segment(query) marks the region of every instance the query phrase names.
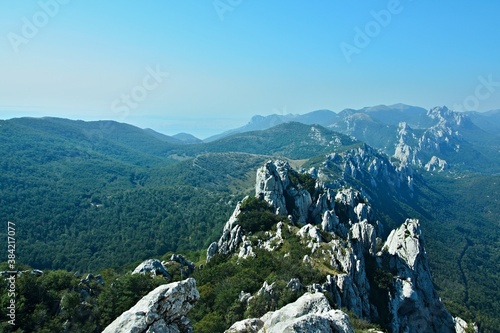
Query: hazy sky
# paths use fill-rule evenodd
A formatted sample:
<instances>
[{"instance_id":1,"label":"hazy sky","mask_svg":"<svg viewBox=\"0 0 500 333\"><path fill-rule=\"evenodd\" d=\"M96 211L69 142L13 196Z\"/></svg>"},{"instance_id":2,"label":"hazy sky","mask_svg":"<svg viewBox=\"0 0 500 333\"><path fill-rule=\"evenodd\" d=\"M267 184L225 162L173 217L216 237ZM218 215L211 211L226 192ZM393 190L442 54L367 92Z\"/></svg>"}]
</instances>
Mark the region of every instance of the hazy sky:
<instances>
[{"instance_id":1,"label":"hazy sky","mask_svg":"<svg viewBox=\"0 0 500 333\"><path fill-rule=\"evenodd\" d=\"M500 108L500 1L362 0L206 0L159 0L143 1L49 0L31 1L1 0L0 8L0 119L27 116L57 116L83 120L112 119L154 129L167 134L185 131L203 138L246 123L252 115L303 113L319 109L340 110L382 104L404 103L429 108L440 104L463 110L472 109L481 111Z\"/></svg>"}]
</instances>

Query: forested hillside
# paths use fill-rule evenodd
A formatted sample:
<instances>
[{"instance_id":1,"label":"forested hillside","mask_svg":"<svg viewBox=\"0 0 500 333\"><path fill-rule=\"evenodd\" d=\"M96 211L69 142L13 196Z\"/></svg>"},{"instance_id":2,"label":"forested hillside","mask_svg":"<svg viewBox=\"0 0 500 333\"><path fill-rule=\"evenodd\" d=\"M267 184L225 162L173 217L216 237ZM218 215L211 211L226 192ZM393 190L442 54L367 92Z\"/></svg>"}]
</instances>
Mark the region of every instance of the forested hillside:
<instances>
[{"instance_id":1,"label":"forested hillside","mask_svg":"<svg viewBox=\"0 0 500 333\"><path fill-rule=\"evenodd\" d=\"M331 180L361 188L370 195L379 220L390 230L407 217L420 218L435 283L444 302L452 313L476 321L491 331L499 326L500 300L500 250L498 190L498 176L472 173L427 172L423 169L415 169L412 175L412 191L394 188L386 184L374 184L364 177L374 156L389 166L396 161L353 139L320 126L288 123L264 131L239 134L213 142L186 145L173 138L155 134L129 125L112 122L87 122L50 118L23 118L0 122L0 220L16 222L17 261L36 269L63 269L97 274L108 268L123 272L131 264L149 258L160 257L169 252L186 252L206 249L209 244L217 239L236 202L254 191L256 168L271 158L280 157L289 160L295 167L315 170ZM354 173L350 164L367 158L367 163ZM5 228L0 233L0 247L5 247Z\"/></svg>"}]
</instances>

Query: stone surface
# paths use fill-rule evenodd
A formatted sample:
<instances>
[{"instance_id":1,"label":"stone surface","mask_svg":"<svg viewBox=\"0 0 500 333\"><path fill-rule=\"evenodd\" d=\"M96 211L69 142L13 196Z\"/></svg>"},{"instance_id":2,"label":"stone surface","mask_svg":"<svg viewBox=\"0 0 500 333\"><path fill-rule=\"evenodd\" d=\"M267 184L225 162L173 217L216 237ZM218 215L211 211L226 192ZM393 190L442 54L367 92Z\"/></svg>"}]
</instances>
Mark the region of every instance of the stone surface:
<instances>
[{"instance_id":1,"label":"stone surface","mask_svg":"<svg viewBox=\"0 0 500 333\"><path fill-rule=\"evenodd\" d=\"M257 170L256 181L256 192L255 190L256 197L261 197L272 206L277 214L284 215L288 214L286 207L285 199L283 195L284 189L283 179L285 179L287 175L286 171L289 167L287 162L279 161L276 164L269 160L265 165Z\"/></svg>"},{"instance_id":2,"label":"stone surface","mask_svg":"<svg viewBox=\"0 0 500 333\"><path fill-rule=\"evenodd\" d=\"M455 332L455 326L453 318L446 309L438 296L433 284L427 257L423 243L419 221L414 219L407 219L403 225L391 232L380 256L384 257L383 251L390 255L388 262L390 271L395 272L394 285L394 291L390 297L390 311L392 315L391 327L393 332L423 333L428 332Z\"/></svg>"},{"instance_id":3,"label":"stone surface","mask_svg":"<svg viewBox=\"0 0 500 333\"><path fill-rule=\"evenodd\" d=\"M184 333L193 332L191 325L186 315L196 303L200 297L197 289L195 280L191 278L186 280L159 286L141 299L138 303L121 315L106 328L102 333L153 333L168 333L173 332Z\"/></svg>"},{"instance_id":4,"label":"stone surface","mask_svg":"<svg viewBox=\"0 0 500 333\"><path fill-rule=\"evenodd\" d=\"M320 293L306 293L296 301L285 306L274 312L270 312L259 318L249 319L238 322L232 325L225 333L282 333L303 332L346 333L355 333L346 314L339 310L333 310L324 295Z\"/></svg>"},{"instance_id":5,"label":"stone surface","mask_svg":"<svg viewBox=\"0 0 500 333\"><path fill-rule=\"evenodd\" d=\"M172 277L168 272L161 262L157 259L148 259L143 262L136 267L132 273L133 274L144 274L148 273L154 275L154 276L158 275L162 275L170 279L172 279Z\"/></svg>"}]
</instances>

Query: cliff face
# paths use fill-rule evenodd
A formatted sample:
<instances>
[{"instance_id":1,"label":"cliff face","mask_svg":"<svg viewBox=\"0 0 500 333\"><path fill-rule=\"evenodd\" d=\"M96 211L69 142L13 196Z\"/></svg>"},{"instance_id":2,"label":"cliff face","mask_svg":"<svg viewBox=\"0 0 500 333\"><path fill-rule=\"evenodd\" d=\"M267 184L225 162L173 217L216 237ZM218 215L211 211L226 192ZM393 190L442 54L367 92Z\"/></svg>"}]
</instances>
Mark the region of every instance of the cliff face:
<instances>
[{"instance_id":1,"label":"cliff face","mask_svg":"<svg viewBox=\"0 0 500 333\"><path fill-rule=\"evenodd\" d=\"M207 261L217 254L229 255L234 253L242 259L252 257L255 246L273 252L283 241L283 230L294 231L302 240L303 245L311 251L302 262L312 264L325 263L330 269L326 279L306 287L309 291L327 294L337 307L345 307L358 316L372 322L377 322L393 332L455 332L455 322L440 300L434 288L418 220L407 219L398 229L392 231L386 241L382 240L383 226L377 221L367 198L353 188L331 188L317 181L311 187L311 176L299 175L284 161L270 161L257 171L256 186L256 197L268 203L274 213L288 218L278 223L275 229L266 231L266 240L248 241L252 235L244 230L239 221L242 203L239 203L225 227L219 242L212 244L207 252ZM254 332L235 329L258 323L255 332L259 331L266 321L261 318L260 322L256 319L251 323L240 323L230 332ZM272 285L264 287L272 290ZM376 169L383 173L380 167Z\"/></svg>"},{"instance_id":2,"label":"cliff face","mask_svg":"<svg viewBox=\"0 0 500 333\"><path fill-rule=\"evenodd\" d=\"M400 122L398 130L395 151L393 156L399 159L403 165L411 165L419 167L423 167L428 171L442 171L448 168L448 164L444 158L446 156L450 157L461 152L462 146L467 143L462 134L463 131L474 126L468 117L461 113L452 111L445 107L436 107L431 109L427 113L427 117L433 120L434 124L423 131L423 133L410 127L406 122Z\"/></svg>"},{"instance_id":3,"label":"cliff face","mask_svg":"<svg viewBox=\"0 0 500 333\"><path fill-rule=\"evenodd\" d=\"M378 256L379 262L388 265L389 270L395 273L393 280L393 286L394 290L390 298L390 311L392 315L391 327L393 332L398 332L405 328L409 332L448 332L454 326L453 319L440 300L433 285L427 257L424 247L421 231L418 220L409 219L397 229L392 231L387 240L382 251Z\"/></svg>"}]
</instances>

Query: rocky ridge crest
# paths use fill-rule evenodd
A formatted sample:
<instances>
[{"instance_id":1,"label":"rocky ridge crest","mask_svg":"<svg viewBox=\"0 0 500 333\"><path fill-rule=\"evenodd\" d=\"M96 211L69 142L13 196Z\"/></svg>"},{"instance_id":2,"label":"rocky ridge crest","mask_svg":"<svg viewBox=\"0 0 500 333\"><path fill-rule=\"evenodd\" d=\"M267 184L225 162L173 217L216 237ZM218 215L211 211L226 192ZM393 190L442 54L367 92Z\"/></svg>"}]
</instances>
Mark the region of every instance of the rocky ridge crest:
<instances>
[{"instance_id":1,"label":"rocky ridge crest","mask_svg":"<svg viewBox=\"0 0 500 333\"><path fill-rule=\"evenodd\" d=\"M360 192L351 188L331 188L316 179L312 187L309 175L300 176L284 161L277 160L268 162L256 172L256 197L266 202L275 214L284 217L277 225L275 231L269 230L265 232L267 240L251 241L252 234L244 231L239 222L242 204L246 199L239 203L226 225L218 242L211 244L207 252L208 262L216 255L237 255L242 259L252 257L255 246L273 252L282 240L282 229L294 230L311 253L304 257L303 264L313 265L324 261L331 269L325 281L306 286L307 291L326 293L339 308L345 307L361 318L382 324L393 332L455 332L455 321L445 308L434 289L418 220L409 219L399 228L391 232L385 243L382 239L384 227L376 220L368 199ZM273 239L274 247L270 245L269 239ZM377 172L384 173L380 167Z\"/></svg>"},{"instance_id":2,"label":"rocky ridge crest","mask_svg":"<svg viewBox=\"0 0 500 333\"><path fill-rule=\"evenodd\" d=\"M428 171L442 171L448 168L448 164L443 157L447 152L459 152L464 140L460 132L465 128L472 125L469 118L462 114L450 110L446 107L437 107L430 109L427 113L427 117L434 120L435 124L426 129L422 134L412 128L405 122L400 122L398 130L395 151L393 156L399 159L404 166L412 165L418 167L424 167Z\"/></svg>"}]
</instances>

